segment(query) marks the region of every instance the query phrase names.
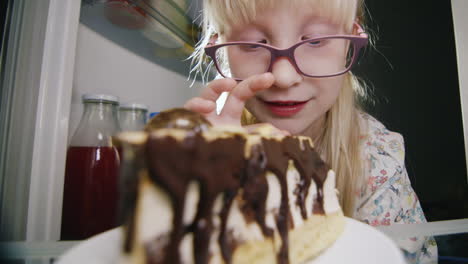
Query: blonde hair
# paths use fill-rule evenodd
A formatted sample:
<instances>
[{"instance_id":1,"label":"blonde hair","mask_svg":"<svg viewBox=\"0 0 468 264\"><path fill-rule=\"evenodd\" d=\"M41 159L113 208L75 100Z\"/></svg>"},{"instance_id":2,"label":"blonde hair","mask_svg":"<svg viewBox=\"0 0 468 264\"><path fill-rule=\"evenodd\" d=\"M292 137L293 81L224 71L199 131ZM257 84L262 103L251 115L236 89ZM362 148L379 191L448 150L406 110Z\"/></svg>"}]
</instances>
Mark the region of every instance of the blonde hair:
<instances>
[{"instance_id":1,"label":"blonde hair","mask_svg":"<svg viewBox=\"0 0 468 264\"><path fill-rule=\"evenodd\" d=\"M355 209L355 200L363 179L363 162L361 162L360 143L361 129L359 123L360 99L365 97L365 86L350 72L346 74L344 83L336 102L326 114L325 126L319 137L314 139L317 150L336 173L337 177L337 188L340 193L339 197L340 203L346 216L352 217ZM200 73L204 81L212 65L205 65L207 61L203 49L209 42L211 37L216 34L222 35L229 29L229 25L247 23L255 18L256 10L267 8L282 0L204 0L203 36L191 57L193 65L192 72ZM312 4L320 9L320 14L331 19L331 22L341 25L346 29L351 30L356 20L364 27L364 0L290 0L289 2L297 6ZM259 122L245 109L241 122L244 125L254 124Z\"/></svg>"}]
</instances>

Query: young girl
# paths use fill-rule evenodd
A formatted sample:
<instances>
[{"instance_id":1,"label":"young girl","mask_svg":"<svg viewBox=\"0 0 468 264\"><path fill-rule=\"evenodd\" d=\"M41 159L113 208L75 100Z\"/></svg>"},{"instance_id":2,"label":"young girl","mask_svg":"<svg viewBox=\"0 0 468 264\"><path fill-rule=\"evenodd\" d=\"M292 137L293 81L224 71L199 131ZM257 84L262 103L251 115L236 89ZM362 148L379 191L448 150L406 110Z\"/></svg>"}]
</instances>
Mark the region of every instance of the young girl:
<instances>
[{"instance_id":1,"label":"young girl","mask_svg":"<svg viewBox=\"0 0 468 264\"><path fill-rule=\"evenodd\" d=\"M203 37L193 56L197 69L201 69L208 56L221 77L211 82L199 96L188 101L184 107L203 114L215 124L235 124L249 126L259 123L269 123L284 133L309 136L314 140L317 150L336 172L341 205L346 215L374 226L385 225L420 223L426 221L416 195L411 187L404 163L404 145L402 136L388 130L377 120L362 111L358 104L365 98L364 87L350 71L361 50L368 42L368 36L363 32L364 20L364 4L362 0L204 0L204 28ZM437 261L437 248L433 238L418 237L400 240L399 244L410 263L428 263ZM220 114L216 114L216 101L222 92L230 92Z\"/></svg>"}]
</instances>

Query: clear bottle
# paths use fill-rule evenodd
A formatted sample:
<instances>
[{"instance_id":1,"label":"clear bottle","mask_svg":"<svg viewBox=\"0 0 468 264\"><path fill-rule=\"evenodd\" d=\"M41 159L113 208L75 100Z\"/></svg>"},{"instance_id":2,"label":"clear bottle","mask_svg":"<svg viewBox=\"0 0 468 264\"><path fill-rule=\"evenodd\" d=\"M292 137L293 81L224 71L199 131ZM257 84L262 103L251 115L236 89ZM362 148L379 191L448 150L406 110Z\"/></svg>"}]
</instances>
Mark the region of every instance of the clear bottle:
<instances>
[{"instance_id":1,"label":"clear bottle","mask_svg":"<svg viewBox=\"0 0 468 264\"><path fill-rule=\"evenodd\" d=\"M72 138L67 153L66 169L65 174L61 240L81 240L115 227L118 197L118 176L120 164L119 152L112 144L111 137L120 131L117 114L119 102L118 97L107 95L84 94L82 98L84 109L81 120Z\"/></svg>"},{"instance_id":2,"label":"clear bottle","mask_svg":"<svg viewBox=\"0 0 468 264\"><path fill-rule=\"evenodd\" d=\"M147 121L147 116L148 108L145 104L129 103L127 104L122 104L119 109L119 123L122 131L136 131L143 130L145 125Z\"/></svg>"}]
</instances>

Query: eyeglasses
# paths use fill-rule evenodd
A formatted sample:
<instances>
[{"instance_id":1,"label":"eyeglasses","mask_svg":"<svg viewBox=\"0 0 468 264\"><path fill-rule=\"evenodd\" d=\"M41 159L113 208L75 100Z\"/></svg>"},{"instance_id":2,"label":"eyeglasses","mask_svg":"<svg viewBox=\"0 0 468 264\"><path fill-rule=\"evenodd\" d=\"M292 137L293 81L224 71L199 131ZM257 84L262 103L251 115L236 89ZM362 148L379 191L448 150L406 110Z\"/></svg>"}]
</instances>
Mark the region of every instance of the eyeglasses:
<instances>
[{"instance_id":1,"label":"eyeglasses","mask_svg":"<svg viewBox=\"0 0 468 264\"><path fill-rule=\"evenodd\" d=\"M331 77L340 75L348 72L356 61L360 50L368 44L368 35L364 32L360 26L356 24L358 28L358 35L331 35L308 39L301 41L286 49L279 49L264 43L252 42L231 42L215 45L211 43L205 48L205 52L212 60L216 68L221 75L226 78L232 78L238 81L244 80L253 75L271 72L273 64L277 59L283 57L288 58L297 71L305 76L318 78Z\"/></svg>"}]
</instances>

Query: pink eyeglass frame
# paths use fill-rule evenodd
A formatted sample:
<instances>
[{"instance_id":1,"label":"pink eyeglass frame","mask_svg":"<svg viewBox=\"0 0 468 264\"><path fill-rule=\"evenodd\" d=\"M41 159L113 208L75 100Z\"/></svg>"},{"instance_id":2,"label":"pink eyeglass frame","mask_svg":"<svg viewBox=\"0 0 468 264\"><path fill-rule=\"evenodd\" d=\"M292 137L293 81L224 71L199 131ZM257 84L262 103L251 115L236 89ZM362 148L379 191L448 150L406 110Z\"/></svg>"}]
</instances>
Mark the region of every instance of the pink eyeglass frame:
<instances>
[{"instance_id":1,"label":"pink eyeglass frame","mask_svg":"<svg viewBox=\"0 0 468 264\"><path fill-rule=\"evenodd\" d=\"M271 60L267 72L271 72L273 64L278 58L285 57L288 59L298 72L307 77L322 78L338 76L348 72L357 60L360 50L368 44L368 35L357 22L353 25L357 28L357 35L327 35L316 38L307 39L299 42L286 49L279 49L267 44L255 42L243 42L239 41L233 42L228 42L220 44L214 44L216 40L216 37L212 38L205 49L205 53L212 59L218 72L225 78L230 78L223 74L216 58L216 52L219 48L227 46L243 44L249 44L263 47L271 52ZM297 64L294 56L294 52L296 48L304 43L328 39L332 39L333 38L338 38L350 40L354 44L353 47L354 51L352 60L348 67L344 71L329 75L309 75L301 71ZM232 78L237 81L242 81L242 79Z\"/></svg>"}]
</instances>

